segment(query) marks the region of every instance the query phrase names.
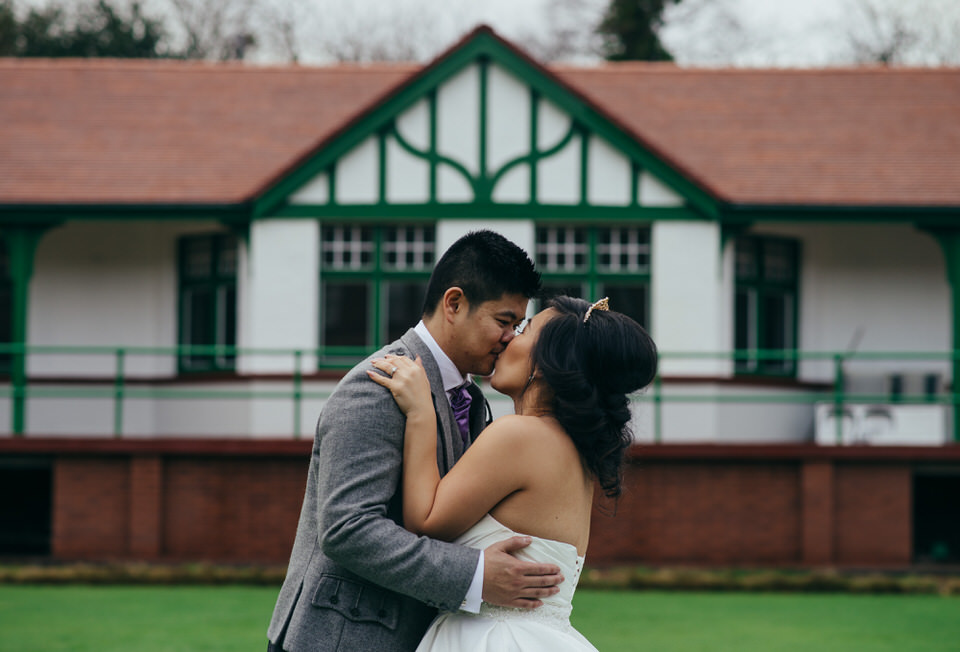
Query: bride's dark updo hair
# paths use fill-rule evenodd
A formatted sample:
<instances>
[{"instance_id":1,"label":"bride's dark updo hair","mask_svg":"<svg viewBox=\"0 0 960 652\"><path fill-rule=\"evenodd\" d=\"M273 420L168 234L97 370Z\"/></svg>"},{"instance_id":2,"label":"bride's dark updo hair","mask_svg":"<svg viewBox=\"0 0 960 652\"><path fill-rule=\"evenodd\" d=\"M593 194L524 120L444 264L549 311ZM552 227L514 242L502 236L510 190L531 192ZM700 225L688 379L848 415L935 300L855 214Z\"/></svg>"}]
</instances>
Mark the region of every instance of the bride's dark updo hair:
<instances>
[{"instance_id":1,"label":"bride's dark updo hair","mask_svg":"<svg viewBox=\"0 0 960 652\"><path fill-rule=\"evenodd\" d=\"M553 308L557 314L543 325L531 354L533 369L541 375L546 385L552 414L572 439L585 465L597 479L605 495L614 499L621 495L621 467L625 452L633 438L628 425L631 415L628 395L649 385L654 380L658 358L655 343L641 326L622 313L594 309L585 323L584 318L591 304L579 298L560 296L547 301L545 308Z\"/></svg>"}]
</instances>

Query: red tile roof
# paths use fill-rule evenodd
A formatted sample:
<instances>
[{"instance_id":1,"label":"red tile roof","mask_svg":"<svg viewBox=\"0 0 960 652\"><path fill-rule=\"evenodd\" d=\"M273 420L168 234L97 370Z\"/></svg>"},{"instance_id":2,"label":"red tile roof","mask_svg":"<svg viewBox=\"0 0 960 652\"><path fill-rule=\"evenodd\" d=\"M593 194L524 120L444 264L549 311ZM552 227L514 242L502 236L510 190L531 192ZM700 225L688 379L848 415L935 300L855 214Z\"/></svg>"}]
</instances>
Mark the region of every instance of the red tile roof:
<instances>
[{"instance_id":1,"label":"red tile roof","mask_svg":"<svg viewBox=\"0 0 960 652\"><path fill-rule=\"evenodd\" d=\"M0 60L0 203L232 203L247 200L300 156L336 131L344 122L412 73L419 65L262 68L239 65L164 61L78 60Z\"/></svg>"},{"instance_id":2,"label":"red tile roof","mask_svg":"<svg viewBox=\"0 0 960 652\"><path fill-rule=\"evenodd\" d=\"M960 69L908 69L874 68L802 70L692 70L653 64L624 63L591 70L558 69L554 71L637 137L720 198L733 203L922 206L960 205Z\"/></svg>"},{"instance_id":3,"label":"red tile roof","mask_svg":"<svg viewBox=\"0 0 960 652\"><path fill-rule=\"evenodd\" d=\"M94 60L0 60L0 204L117 203L233 204L257 196L266 185L410 77L420 66L257 67L190 62ZM719 200L745 204L820 205L960 206L960 69L692 70L657 64L624 63L587 68L555 67L550 70L600 111Z\"/></svg>"}]
</instances>

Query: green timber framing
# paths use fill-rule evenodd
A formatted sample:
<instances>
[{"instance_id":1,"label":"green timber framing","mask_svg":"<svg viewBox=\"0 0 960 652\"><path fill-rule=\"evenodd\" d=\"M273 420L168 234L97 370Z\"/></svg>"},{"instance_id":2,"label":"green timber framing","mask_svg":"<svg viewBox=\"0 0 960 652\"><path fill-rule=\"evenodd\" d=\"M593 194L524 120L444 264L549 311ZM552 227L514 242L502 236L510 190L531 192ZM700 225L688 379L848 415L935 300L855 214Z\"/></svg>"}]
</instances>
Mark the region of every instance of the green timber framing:
<instances>
[{"instance_id":1,"label":"green timber framing","mask_svg":"<svg viewBox=\"0 0 960 652\"><path fill-rule=\"evenodd\" d=\"M721 225L721 244L761 222L840 223L909 223L931 234L943 248L952 295L952 351L960 351L960 207L755 205L735 204L724 200L718 191L706 187L667 155L659 152L591 101L487 28L479 28L380 100L369 106L306 156L288 166L245 201L219 204L158 203L104 204L34 203L0 204L0 232L8 245L13 292L12 329L14 347L27 347L27 305L35 248L45 231L71 221L102 220L208 220L232 229L246 241L252 221L272 218L335 219L386 224L410 221L491 218L525 218L539 223L618 224L647 224L659 220L711 221ZM538 150L532 141L530 154L508 162L490 177L484 164L475 178L460 169L468 177L476 199L468 203L441 203L436 200L437 165L458 166L436 152L434 118L430 148L424 152L406 144L405 151L427 161L430 167L430 202L391 204L384 200L385 171L380 173L378 201L368 204L337 204L334 183L330 183L330 201L321 205L293 205L288 198L321 173L336 174L336 161L366 139L375 134L382 150L387 135L398 137L395 120L399 114L425 98L432 105L441 84L474 63L480 65L481 98L485 92L487 68L493 63L524 82L530 88L532 121L539 98L547 99L572 117L572 126L564 141L575 135L595 135L613 146L631 162L633 173L630 203L622 206L590 206L582 178L579 202L562 205L537 202L535 167L531 164L531 191L528 203L499 203L492 200L493 186L514 164L531 163L552 153ZM644 169L684 199L678 207L649 207L638 204L637 176ZM22 387L26 379L25 355L13 353L10 372L14 387ZM13 391L13 434L23 434L25 397ZM480 157L486 156L485 119L480 119ZM960 357L952 355L953 378L960 378ZM960 404L960 385L953 384L953 405ZM960 419L954 419L954 439L960 442Z\"/></svg>"}]
</instances>

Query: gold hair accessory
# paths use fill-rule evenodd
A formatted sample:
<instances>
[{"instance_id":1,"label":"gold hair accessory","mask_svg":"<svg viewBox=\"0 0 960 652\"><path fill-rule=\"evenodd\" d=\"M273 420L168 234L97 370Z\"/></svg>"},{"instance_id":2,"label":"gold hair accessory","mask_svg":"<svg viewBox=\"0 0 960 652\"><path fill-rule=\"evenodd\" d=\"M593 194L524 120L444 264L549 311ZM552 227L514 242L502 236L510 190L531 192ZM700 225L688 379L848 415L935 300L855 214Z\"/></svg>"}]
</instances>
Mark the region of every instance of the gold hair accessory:
<instances>
[{"instance_id":1,"label":"gold hair accessory","mask_svg":"<svg viewBox=\"0 0 960 652\"><path fill-rule=\"evenodd\" d=\"M609 311L609 297L605 297L597 301L590 306L587 311L583 320L585 324L595 309L601 311Z\"/></svg>"}]
</instances>

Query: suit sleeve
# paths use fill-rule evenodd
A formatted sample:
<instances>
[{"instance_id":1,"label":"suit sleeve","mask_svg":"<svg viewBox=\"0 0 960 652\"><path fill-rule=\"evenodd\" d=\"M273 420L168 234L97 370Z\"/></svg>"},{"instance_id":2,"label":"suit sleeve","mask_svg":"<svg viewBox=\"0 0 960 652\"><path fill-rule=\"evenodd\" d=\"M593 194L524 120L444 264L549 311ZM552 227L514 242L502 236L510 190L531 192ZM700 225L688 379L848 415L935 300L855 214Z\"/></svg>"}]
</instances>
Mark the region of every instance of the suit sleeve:
<instances>
[{"instance_id":1,"label":"suit sleeve","mask_svg":"<svg viewBox=\"0 0 960 652\"><path fill-rule=\"evenodd\" d=\"M375 584L412 597L432 606L449 611L456 611L465 597L477 567L480 551L415 535L393 521L387 514L388 505L398 490L402 467L404 416L387 390L369 379L362 371L355 369L343 380L336 399L325 405L318 427L318 531L323 552L332 560Z\"/></svg>"}]
</instances>

